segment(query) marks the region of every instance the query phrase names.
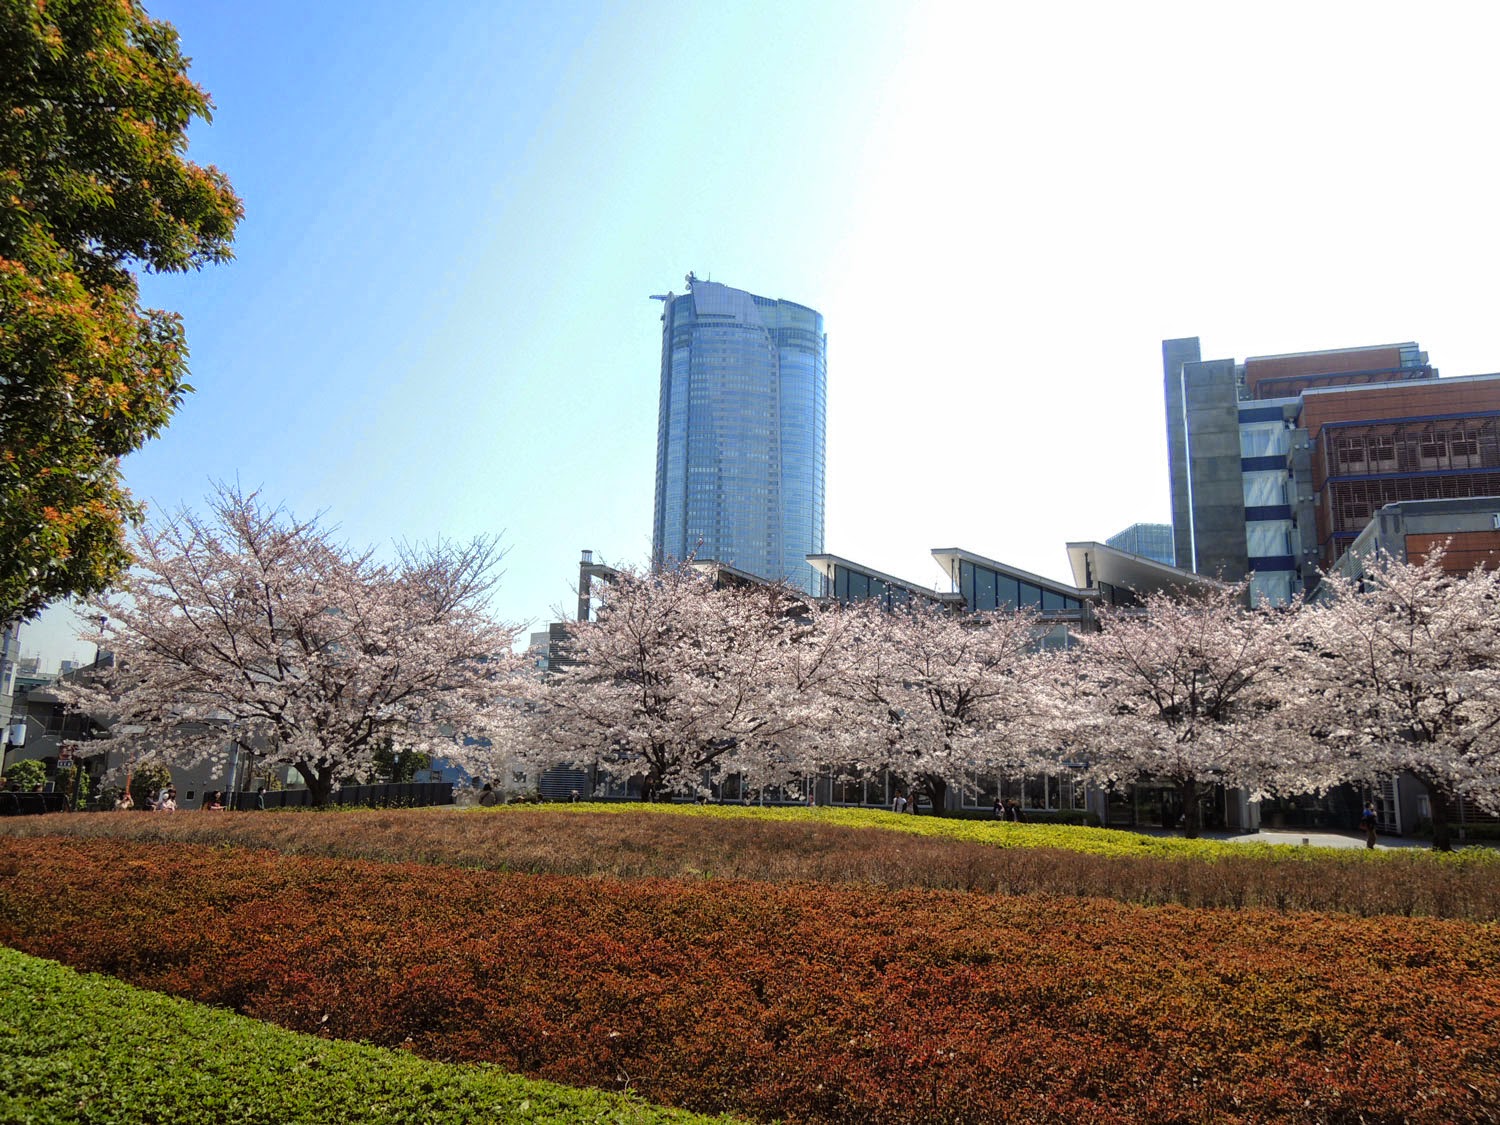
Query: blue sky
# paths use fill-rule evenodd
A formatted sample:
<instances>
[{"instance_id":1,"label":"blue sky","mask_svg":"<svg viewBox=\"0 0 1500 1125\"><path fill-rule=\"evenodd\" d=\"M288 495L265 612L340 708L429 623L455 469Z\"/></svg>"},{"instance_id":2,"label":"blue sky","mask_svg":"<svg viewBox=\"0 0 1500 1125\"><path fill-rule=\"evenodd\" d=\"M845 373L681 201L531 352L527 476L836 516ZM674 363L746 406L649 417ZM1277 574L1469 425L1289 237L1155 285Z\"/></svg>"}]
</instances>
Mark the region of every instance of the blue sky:
<instances>
[{"instance_id":1,"label":"blue sky","mask_svg":"<svg viewBox=\"0 0 1500 1125\"><path fill-rule=\"evenodd\" d=\"M201 502L213 479L237 479L302 514L321 511L356 544L501 532L511 552L495 609L508 620L540 622L568 602L579 548L627 565L649 554L660 341L656 293L680 288L686 271L821 310L829 333L828 550L927 584L942 580L928 551L958 545L1055 578L1069 575L1062 544L1169 517L1159 341L1198 334L1210 358L1418 339L1445 375L1500 369L1493 262L1500 259L1487 47L1496 29L1488 8L1357 5L1063 5L855 3L569 4L156 0L149 11L175 23L218 112L193 132L192 158L224 168L247 204L234 263L189 276L147 279L147 302L184 313L197 390L164 436L126 461L130 486L157 510Z\"/></svg>"}]
</instances>

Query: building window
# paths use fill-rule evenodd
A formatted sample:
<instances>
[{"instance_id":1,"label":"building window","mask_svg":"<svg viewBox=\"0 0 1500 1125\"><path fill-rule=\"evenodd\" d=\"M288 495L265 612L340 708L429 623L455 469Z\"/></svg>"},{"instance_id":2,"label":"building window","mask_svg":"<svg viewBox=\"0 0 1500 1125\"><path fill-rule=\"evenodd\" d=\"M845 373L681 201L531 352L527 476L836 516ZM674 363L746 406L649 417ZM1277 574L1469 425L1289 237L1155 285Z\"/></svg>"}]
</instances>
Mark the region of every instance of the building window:
<instances>
[{"instance_id":1,"label":"building window","mask_svg":"<svg viewBox=\"0 0 1500 1125\"><path fill-rule=\"evenodd\" d=\"M1286 504L1286 488L1287 474L1281 470L1244 473L1242 477L1242 493L1245 507L1257 507L1278 506Z\"/></svg>"},{"instance_id":2,"label":"building window","mask_svg":"<svg viewBox=\"0 0 1500 1125\"><path fill-rule=\"evenodd\" d=\"M976 590L973 608L981 611L996 609L996 573L983 567L976 569Z\"/></svg>"}]
</instances>

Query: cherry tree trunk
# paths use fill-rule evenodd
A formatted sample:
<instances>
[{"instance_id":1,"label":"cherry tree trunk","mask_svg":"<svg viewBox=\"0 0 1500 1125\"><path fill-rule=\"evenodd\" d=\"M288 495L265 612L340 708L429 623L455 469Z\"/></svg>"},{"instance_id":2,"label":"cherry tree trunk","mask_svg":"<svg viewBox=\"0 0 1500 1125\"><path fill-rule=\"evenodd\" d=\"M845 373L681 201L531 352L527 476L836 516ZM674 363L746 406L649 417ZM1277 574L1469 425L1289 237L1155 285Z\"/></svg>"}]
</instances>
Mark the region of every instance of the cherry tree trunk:
<instances>
[{"instance_id":1,"label":"cherry tree trunk","mask_svg":"<svg viewBox=\"0 0 1500 1125\"><path fill-rule=\"evenodd\" d=\"M1178 788L1183 808L1183 825L1185 837L1191 839L1199 837L1201 829L1201 809L1199 801L1198 782L1195 777L1179 781Z\"/></svg>"},{"instance_id":2,"label":"cherry tree trunk","mask_svg":"<svg viewBox=\"0 0 1500 1125\"><path fill-rule=\"evenodd\" d=\"M1434 780L1419 773L1416 775L1428 792L1433 828L1433 846L1437 851L1448 852L1452 851L1451 823L1454 818L1455 801L1446 788Z\"/></svg>"},{"instance_id":3,"label":"cherry tree trunk","mask_svg":"<svg viewBox=\"0 0 1500 1125\"><path fill-rule=\"evenodd\" d=\"M923 780L922 787L929 796L932 808L932 815L939 816L945 815L946 808L947 782L942 778L931 775L927 775Z\"/></svg>"},{"instance_id":4,"label":"cherry tree trunk","mask_svg":"<svg viewBox=\"0 0 1500 1125\"><path fill-rule=\"evenodd\" d=\"M306 782L315 807L324 807L330 802L333 782L333 770L331 766L320 771L315 765L299 762L294 766Z\"/></svg>"}]
</instances>

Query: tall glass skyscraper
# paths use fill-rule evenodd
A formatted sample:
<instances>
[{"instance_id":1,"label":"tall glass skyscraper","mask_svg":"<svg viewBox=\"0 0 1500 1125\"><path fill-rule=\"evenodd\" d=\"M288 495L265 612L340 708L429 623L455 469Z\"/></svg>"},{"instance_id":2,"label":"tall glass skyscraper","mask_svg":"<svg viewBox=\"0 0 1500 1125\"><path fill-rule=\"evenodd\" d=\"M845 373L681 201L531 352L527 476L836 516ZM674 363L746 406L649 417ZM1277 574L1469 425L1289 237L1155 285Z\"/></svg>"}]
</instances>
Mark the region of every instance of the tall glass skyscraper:
<instances>
[{"instance_id":1,"label":"tall glass skyscraper","mask_svg":"<svg viewBox=\"0 0 1500 1125\"><path fill-rule=\"evenodd\" d=\"M826 418L826 338L820 313L793 302L765 298L688 275L687 294L665 294L652 561L658 565L688 558L712 559L764 578L783 579L811 593L820 593L822 578L806 563L806 556L823 552Z\"/></svg>"}]
</instances>

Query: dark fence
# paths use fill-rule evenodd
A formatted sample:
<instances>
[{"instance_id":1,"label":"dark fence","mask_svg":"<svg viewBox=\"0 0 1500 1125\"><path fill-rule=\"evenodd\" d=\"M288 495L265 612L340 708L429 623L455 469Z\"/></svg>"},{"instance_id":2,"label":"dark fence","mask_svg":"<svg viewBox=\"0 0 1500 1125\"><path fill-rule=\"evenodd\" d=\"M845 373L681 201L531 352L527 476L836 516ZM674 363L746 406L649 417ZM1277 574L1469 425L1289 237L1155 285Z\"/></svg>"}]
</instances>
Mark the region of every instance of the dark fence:
<instances>
[{"instance_id":1,"label":"dark fence","mask_svg":"<svg viewBox=\"0 0 1500 1125\"><path fill-rule=\"evenodd\" d=\"M9 791L0 791L0 816L29 815L64 811L69 797L63 792L29 793Z\"/></svg>"},{"instance_id":2,"label":"dark fence","mask_svg":"<svg viewBox=\"0 0 1500 1125\"><path fill-rule=\"evenodd\" d=\"M452 782L432 783L381 784L344 786L330 795L329 807L412 807L454 804ZM259 808L258 798L263 798L264 809L313 807L312 793L306 787L260 793L240 792L228 794L225 800L227 809L252 810Z\"/></svg>"}]
</instances>

